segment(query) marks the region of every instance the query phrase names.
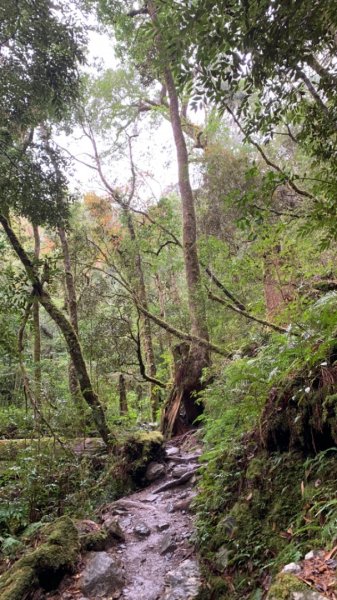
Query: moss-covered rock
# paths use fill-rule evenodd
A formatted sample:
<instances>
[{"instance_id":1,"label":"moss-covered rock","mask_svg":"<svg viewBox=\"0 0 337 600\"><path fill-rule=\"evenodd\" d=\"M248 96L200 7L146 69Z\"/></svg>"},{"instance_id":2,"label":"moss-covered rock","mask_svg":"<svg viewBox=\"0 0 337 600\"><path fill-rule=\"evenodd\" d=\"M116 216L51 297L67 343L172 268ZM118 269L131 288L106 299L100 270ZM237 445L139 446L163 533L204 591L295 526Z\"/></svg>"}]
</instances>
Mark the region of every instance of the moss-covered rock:
<instances>
[{"instance_id":1,"label":"moss-covered rock","mask_svg":"<svg viewBox=\"0 0 337 600\"><path fill-rule=\"evenodd\" d=\"M77 530L72 520L68 517L62 517L53 523L46 526L41 533L41 542L35 550L30 551L13 565L0 579L0 600L19 600L28 599L38 587L48 590L57 586L63 575L74 567L79 554L79 542Z\"/></svg>"},{"instance_id":2,"label":"moss-covered rock","mask_svg":"<svg viewBox=\"0 0 337 600\"><path fill-rule=\"evenodd\" d=\"M268 594L268 600L292 600L294 592L303 592L309 589L303 582L293 575L289 574L282 573L277 576L275 581L271 587Z\"/></svg>"},{"instance_id":3,"label":"moss-covered rock","mask_svg":"<svg viewBox=\"0 0 337 600\"><path fill-rule=\"evenodd\" d=\"M144 478L147 466L152 461L160 461L165 459L165 452L163 444L164 440L163 435L158 431L154 431L152 432L139 432L129 437L124 444L122 450L128 473L133 483L137 485L144 483Z\"/></svg>"}]
</instances>

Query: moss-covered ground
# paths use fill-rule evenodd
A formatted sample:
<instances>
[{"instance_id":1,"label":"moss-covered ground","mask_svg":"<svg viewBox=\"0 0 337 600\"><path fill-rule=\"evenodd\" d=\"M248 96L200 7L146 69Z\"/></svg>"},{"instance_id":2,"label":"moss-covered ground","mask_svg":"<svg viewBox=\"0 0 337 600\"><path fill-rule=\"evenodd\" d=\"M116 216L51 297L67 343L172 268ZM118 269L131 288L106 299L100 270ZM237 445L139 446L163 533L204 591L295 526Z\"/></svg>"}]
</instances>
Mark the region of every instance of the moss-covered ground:
<instances>
[{"instance_id":1,"label":"moss-covered ground","mask_svg":"<svg viewBox=\"0 0 337 600\"><path fill-rule=\"evenodd\" d=\"M200 495L197 502L198 522L198 542L208 584L203 592L202 598L231 600L247 598L254 599L262 598L271 581L285 564L301 559L308 550L317 547L330 547L336 537L337 502L334 498L337 478L337 455L335 447L306 459L300 452L268 453L257 446L253 439L246 438L230 450L223 453L209 463L203 474ZM225 546L228 552L228 566L224 569L217 567L217 551ZM289 596L275 593L282 587L280 579L272 595L279 600L285 600Z\"/></svg>"}]
</instances>

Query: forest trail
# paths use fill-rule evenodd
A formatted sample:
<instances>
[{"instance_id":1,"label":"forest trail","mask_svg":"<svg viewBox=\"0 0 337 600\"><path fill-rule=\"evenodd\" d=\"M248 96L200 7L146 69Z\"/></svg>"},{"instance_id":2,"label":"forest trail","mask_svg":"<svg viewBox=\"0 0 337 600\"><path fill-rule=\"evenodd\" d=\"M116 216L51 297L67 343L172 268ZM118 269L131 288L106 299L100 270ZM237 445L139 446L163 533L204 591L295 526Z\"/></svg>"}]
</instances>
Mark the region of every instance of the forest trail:
<instances>
[{"instance_id":1,"label":"forest trail","mask_svg":"<svg viewBox=\"0 0 337 600\"><path fill-rule=\"evenodd\" d=\"M193 434L185 434L166 444L166 458L164 474L144 489L102 507L100 513L102 523L117 522L122 530L125 539L107 548L102 552L89 552L84 556L77 573L65 579L58 592L47 595L48 600L92 600L98 598L106 600L118 599L123 600L191 600L196 597L201 584L200 572L193 542L194 526L194 518L190 510L190 505L196 493L194 488L196 481L199 457L201 453L200 447Z\"/></svg>"}]
</instances>

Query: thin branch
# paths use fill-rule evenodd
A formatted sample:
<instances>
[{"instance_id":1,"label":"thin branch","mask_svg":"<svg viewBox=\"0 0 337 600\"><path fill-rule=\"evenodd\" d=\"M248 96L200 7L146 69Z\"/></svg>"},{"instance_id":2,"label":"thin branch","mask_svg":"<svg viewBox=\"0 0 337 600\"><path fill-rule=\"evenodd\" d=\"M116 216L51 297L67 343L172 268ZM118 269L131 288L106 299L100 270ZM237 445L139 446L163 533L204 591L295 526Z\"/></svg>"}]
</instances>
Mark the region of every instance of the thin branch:
<instances>
[{"instance_id":1,"label":"thin branch","mask_svg":"<svg viewBox=\"0 0 337 600\"><path fill-rule=\"evenodd\" d=\"M270 328L280 333L287 334L290 332L286 328L276 325L268 321L255 317L245 310L241 310L237 307L227 302L218 296L209 291L207 296L212 300L213 300L248 319ZM293 335L297 336L299 334L292 332L292 336Z\"/></svg>"},{"instance_id":2,"label":"thin branch","mask_svg":"<svg viewBox=\"0 0 337 600\"><path fill-rule=\"evenodd\" d=\"M216 353L229 358L230 354L223 349L216 345L206 340L194 335L183 332L177 329L152 313L143 307L140 303L135 300L138 309L145 315L159 326L173 335L179 339L180 339L196 343Z\"/></svg>"},{"instance_id":3,"label":"thin branch","mask_svg":"<svg viewBox=\"0 0 337 600\"><path fill-rule=\"evenodd\" d=\"M166 390L167 385L156 378L151 376L146 373L145 365L143 360L141 346L140 330L139 323L139 318L137 321L137 336L133 338L136 343L136 349L139 366L140 373L144 380L148 381L153 384Z\"/></svg>"},{"instance_id":4,"label":"thin branch","mask_svg":"<svg viewBox=\"0 0 337 600\"><path fill-rule=\"evenodd\" d=\"M283 170L276 164L269 159L260 145L252 139L252 137L246 133L238 118L236 116L233 110L227 105L226 106L227 110L240 130L248 141L250 143L256 148L268 166L272 168L276 171L284 176L285 174ZM317 199L310 193L306 191L301 189L296 185L292 179L287 178L287 182L290 187L299 195L315 200Z\"/></svg>"},{"instance_id":5,"label":"thin branch","mask_svg":"<svg viewBox=\"0 0 337 600\"><path fill-rule=\"evenodd\" d=\"M316 89L313 84L309 77L304 73L304 71L297 66L295 70L298 75L302 80L307 88L310 94L314 99L316 102L320 107L325 115L325 116L329 117L330 115L328 107L325 105L317 90Z\"/></svg>"},{"instance_id":6,"label":"thin branch","mask_svg":"<svg viewBox=\"0 0 337 600\"><path fill-rule=\"evenodd\" d=\"M205 269L206 274L210 277L211 280L228 298L232 300L239 310L244 311L245 309L245 305L238 300L222 283L211 270L208 266Z\"/></svg>"}]
</instances>

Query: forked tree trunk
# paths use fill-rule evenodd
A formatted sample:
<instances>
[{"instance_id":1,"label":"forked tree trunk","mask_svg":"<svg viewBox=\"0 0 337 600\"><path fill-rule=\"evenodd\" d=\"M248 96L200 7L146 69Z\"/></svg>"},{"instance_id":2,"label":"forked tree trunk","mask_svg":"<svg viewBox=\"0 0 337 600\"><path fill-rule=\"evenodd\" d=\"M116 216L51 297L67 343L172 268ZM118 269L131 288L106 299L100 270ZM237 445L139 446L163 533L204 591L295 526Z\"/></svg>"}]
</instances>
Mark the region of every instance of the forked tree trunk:
<instances>
[{"instance_id":1,"label":"forked tree trunk","mask_svg":"<svg viewBox=\"0 0 337 600\"><path fill-rule=\"evenodd\" d=\"M188 152L181 122L178 96L171 69L165 52L162 40L155 2L149 0L147 5L150 17L156 32L157 51L163 67L163 74L168 95L171 125L176 149L178 168L178 180L182 206L183 228L183 250L191 327L191 333L205 340L209 339L205 307L202 291L200 269L197 251L197 232L194 200L189 173ZM200 391L202 370L210 364L209 350L204 346L193 343L190 348L188 355L177 370L174 387L166 407L163 422L163 429L165 434L170 434L174 429L174 422L178 417L180 409L176 406L183 404L187 423L190 424L194 421L195 413L200 413L202 407L196 404L194 392ZM165 427L167 423L171 423L170 428Z\"/></svg>"},{"instance_id":2,"label":"forked tree trunk","mask_svg":"<svg viewBox=\"0 0 337 600\"><path fill-rule=\"evenodd\" d=\"M113 436L107 424L104 411L98 397L93 388L83 356L82 350L76 333L73 327L61 310L59 310L52 300L48 292L44 290L35 267L21 245L19 240L11 227L7 218L0 214L0 221L13 249L24 267L28 277L33 287L34 293L40 303L52 319L60 329L67 345L69 353L75 367L77 376L82 394L85 400L91 409L94 421L98 431L106 445L110 447L115 443Z\"/></svg>"}]
</instances>

